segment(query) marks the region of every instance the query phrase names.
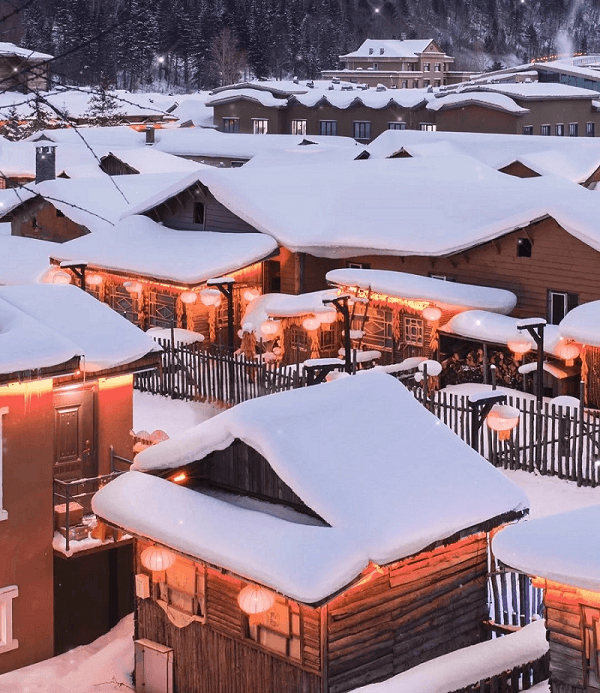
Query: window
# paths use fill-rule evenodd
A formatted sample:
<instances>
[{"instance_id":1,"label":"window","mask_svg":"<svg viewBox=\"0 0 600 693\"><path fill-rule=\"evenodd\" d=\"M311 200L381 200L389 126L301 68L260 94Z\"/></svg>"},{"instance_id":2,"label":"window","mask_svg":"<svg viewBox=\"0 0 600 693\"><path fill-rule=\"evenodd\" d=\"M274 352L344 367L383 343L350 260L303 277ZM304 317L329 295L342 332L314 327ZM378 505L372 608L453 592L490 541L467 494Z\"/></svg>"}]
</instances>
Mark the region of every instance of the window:
<instances>
[{"instance_id":1,"label":"window","mask_svg":"<svg viewBox=\"0 0 600 693\"><path fill-rule=\"evenodd\" d=\"M269 123L268 119L252 118L253 126L253 134L268 134L268 123Z\"/></svg>"},{"instance_id":2,"label":"window","mask_svg":"<svg viewBox=\"0 0 600 693\"><path fill-rule=\"evenodd\" d=\"M578 305L578 294L548 290L548 322L555 325L560 323L567 313Z\"/></svg>"},{"instance_id":3,"label":"window","mask_svg":"<svg viewBox=\"0 0 600 693\"><path fill-rule=\"evenodd\" d=\"M368 140L371 139L371 122L367 121L357 121L353 123L353 137L356 139L364 139Z\"/></svg>"},{"instance_id":4,"label":"window","mask_svg":"<svg viewBox=\"0 0 600 693\"><path fill-rule=\"evenodd\" d=\"M429 72L430 70L430 64L428 61L427 63L423 63L423 71L425 72Z\"/></svg>"},{"instance_id":5,"label":"window","mask_svg":"<svg viewBox=\"0 0 600 693\"><path fill-rule=\"evenodd\" d=\"M320 349L324 351L330 350L334 349L335 345L334 340L334 332L331 328L331 325L325 324L321 326L320 335Z\"/></svg>"},{"instance_id":6,"label":"window","mask_svg":"<svg viewBox=\"0 0 600 693\"><path fill-rule=\"evenodd\" d=\"M7 406L0 408L0 521L8 519L8 514L3 505L3 447L4 449L2 430L3 416L7 414L9 410ZM2 632L0 628L0 636Z\"/></svg>"},{"instance_id":7,"label":"window","mask_svg":"<svg viewBox=\"0 0 600 693\"><path fill-rule=\"evenodd\" d=\"M422 318L415 318L407 316L403 316L403 343L415 346L423 346L424 342L424 324Z\"/></svg>"},{"instance_id":8,"label":"window","mask_svg":"<svg viewBox=\"0 0 600 693\"><path fill-rule=\"evenodd\" d=\"M564 124L560 123L558 124L556 124L556 129L555 134L556 132L556 136L564 136L565 133Z\"/></svg>"},{"instance_id":9,"label":"window","mask_svg":"<svg viewBox=\"0 0 600 693\"><path fill-rule=\"evenodd\" d=\"M201 202L194 202L194 212L193 216L194 224L200 225L204 226L205 222L205 210L206 212L205 204Z\"/></svg>"},{"instance_id":10,"label":"window","mask_svg":"<svg viewBox=\"0 0 600 693\"><path fill-rule=\"evenodd\" d=\"M383 55L384 53L384 48L382 47L379 49L380 55Z\"/></svg>"},{"instance_id":11,"label":"window","mask_svg":"<svg viewBox=\"0 0 600 693\"><path fill-rule=\"evenodd\" d=\"M584 629L583 646L585 682L586 689L596 689L600 688L600 654L598 650L600 646L600 610L582 605L581 621Z\"/></svg>"},{"instance_id":12,"label":"window","mask_svg":"<svg viewBox=\"0 0 600 693\"><path fill-rule=\"evenodd\" d=\"M533 126L531 125L526 125L528 126L523 126L523 131L522 129L523 135L533 135Z\"/></svg>"},{"instance_id":13,"label":"window","mask_svg":"<svg viewBox=\"0 0 600 693\"><path fill-rule=\"evenodd\" d=\"M294 359L302 358L307 355L309 351L308 336L306 331L301 326L292 325L290 329L290 340L291 352Z\"/></svg>"},{"instance_id":14,"label":"window","mask_svg":"<svg viewBox=\"0 0 600 693\"><path fill-rule=\"evenodd\" d=\"M300 135L305 136L307 133L307 120L303 119L296 120L291 120L291 135Z\"/></svg>"},{"instance_id":15,"label":"window","mask_svg":"<svg viewBox=\"0 0 600 693\"><path fill-rule=\"evenodd\" d=\"M440 70L440 63L435 63L434 66L434 70L435 72L439 72Z\"/></svg>"},{"instance_id":16,"label":"window","mask_svg":"<svg viewBox=\"0 0 600 693\"><path fill-rule=\"evenodd\" d=\"M440 87L441 85L441 80L439 79L435 79L434 82L434 86L436 87Z\"/></svg>"},{"instance_id":17,"label":"window","mask_svg":"<svg viewBox=\"0 0 600 693\"><path fill-rule=\"evenodd\" d=\"M401 88L405 89L408 88L408 80L402 80L401 84Z\"/></svg>"},{"instance_id":18,"label":"window","mask_svg":"<svg viewBox=\"0 0 600 693\"><path fill-rule=\"evenodd\" d=\"M551 126L548 124L543 124L545 125L541 125L540 132L541 136L550 136L551 134Z\"/></svg>"},{"instance_id":19,"label":"window","mask_svg":"<svg viewBox=\"0 0 600 693\"><path fill-rule=\"evenodd\" d=\"M319 135L326 136L333 136L337 135L337 121L333 120L323 120L319 122Z\"/></svg>"},{"instance_id":20,"label":"window","mask_svg":"<svg viewBox=\"0 0 600 693\"><path fill-rule=\"evenodd\" d=\"M595 123L593 122L587 122L586 125L586 137L595 137Z\"/></svg>"},{"instance_id":21,"label":"window","mask_svg":"<svg viewBox=\"0 0 600 693\"><path fill-rule=\"evenodd\" d=\"M191 561L178 556L175 562L164 574L164 580L158 583L155 589L155 600L167 614L172 622L181 622L182 616L186 625L193 620L203 622L205 614L206 577L204 568L195 564Z\"/></svg>"},{"instance_id":22,"label":"window","mask_svg":"<svg viewBox=\"0 0 600 693\"><path fill-rule=\"evenodd\" d=\"M446 275L431 273L429 273L428 277L440 280L452 282L456 282L457 280L455 276Z\"/></svg>"},{"instance_id":23,"label":"window","mask_svg":"<svg viewBox=\"0 0 600 693\"><path fill-rule=\"evenodd\" d=\"M517 257L521 257L530 258L532 254L532 244L530 238L519 238L517 242Z\"/></svg>"},{"instance_id":24,"label":"window","mask_svg":"<svg viewBox=\"0 0 600 693\"><path fill-rule=\"evenodd\" d=\"M569 123L569 137L577 137L578 135L578 123Z\"/></svg>"},{"instance_id":25,"label":"window","mask_svg":"<svg viewBox=\"0 0 600 693\"><path fill-rule=\"evenodd\" d=\"M391 130L405 130L406 128L406 123L401 121L397 121L395 122L389 122L388 125L388 129Z\"/></svg>"},{"instance_id":26,"label":"window","mask_svg":"<svg viewBox=\"0 0 600 693\"><path fill-rule=\"evenodd\" d=\"M423 84L423 85L425 88L430 86L430 80L428 79L424 79Z\"/></svg>"},{"instance_id":27,"label":"window","mask_svg":"<svg viewBox=\"0 0 600 693\"><path fill-rule=\"evenodd\" d=\"M172 326L177 326L176 315L176 299L174 295L166 292L154 292L150 292L149 301L148 327L156 327L169 328Z\"/></svg>"},{"instance_id":28,"label":"window","mask_svg":"<svg viewBox=\"0 0 600 693\"><path fill-rule=\"evenodd\" d=\"M14 585L0 589L0 653L10 651L18 648L19 644L17 640L13 638L12 600L18 596L18 587Z\"/></svg>"},{"instance_id":29,"label":"window","mask_svg":"<svg viewBox=\"0 0 600 693\"><path fill-rule=\"evenodd\" d=\"M378 70L378 63L374 62L372 65L372 69L374 70Z\"/></svg>"},{"instance_id":30,"label":"window","mask_svg":"<svg viewBox=\"0 0 600 693\"><path fill-rule=\"evenodd\" d=\"M243 166L246 162L245 161L241 161L233 160L230 165L231 168L239 168Z\"/></svg>"},{"instance_id":31,"label":"window","mask_svg":"<svg viewBox=\"0 0 600 693\"><path fill-rule=\"evenodd\" d=\"M436 124L428 123L420 123L419 126L419 130L422 131L436 131L437 127L436 128Z\"/></svg>"},{"instance_id":32,"label":"window","mask_svg":"<svg viewBox=\"0 0 600 693\"><path fill-rule=\"evenodd\" d=\"M139 317L138 313L139 309L139 294L135 293L129 293L124 285L115 285L109 295L107 302L113 310L134 324L138 324Z\"/></svg>"},{"instance_id":33,"label":"window","mask_svg":"<svg viewBox=\"0 0 600 693\"><path fill-rule=\"evenodd\" d=\"M298 605L279 596L276 596L274 605L268 611L258 614L247 615L247 637L267 649L296 660L301 660L302 649L301 644L300 612Z\"/></svg>"},{"instance_id":34,"label":"window","mask_svg":"<svg viewBox=\"0 0 600 693\"><path fill-rule=\"evenodd\" d=\"M369 55L372 55L374 53L374 49L373 48L369 48Z\"/></svg>"},{"instance_id":35,"label":"window","mask_svg":"<svg viewBox=\"0 0 600 693\"><path fill-rule=\"evenodd\" d=\"M350 261L346 263L346 267L348 268L355 269L370 269L370 266L371 267L369 263L351 262Z\"/></svg>"},{"instance_id":36,"label":"window","mask_svg":"<svg viewBox=\"0 0 600 693\"><path fill-rule=\"evenodd\" d=\"M222 118L222 126L223 132L230 133L235 133L239 132L239 118Z\"/></svg>"}]
</instances>

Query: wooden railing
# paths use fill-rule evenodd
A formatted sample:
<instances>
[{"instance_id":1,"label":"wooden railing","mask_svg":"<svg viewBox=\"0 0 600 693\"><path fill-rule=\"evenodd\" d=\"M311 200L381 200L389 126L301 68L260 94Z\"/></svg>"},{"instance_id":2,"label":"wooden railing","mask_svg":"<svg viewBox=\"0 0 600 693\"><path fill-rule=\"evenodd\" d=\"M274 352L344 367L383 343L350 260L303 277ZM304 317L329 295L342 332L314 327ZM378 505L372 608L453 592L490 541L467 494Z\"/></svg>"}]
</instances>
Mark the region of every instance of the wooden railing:
<instances>
[{"instance_id":1,"label":"wooden railing","mask_svg":"<svg viewBox=\"0 0 600 693\"><path fill-rule=\"evenodd\" d=\"M543 590L533 586L531 578L525 574L509 571L495 570L488 574L488 588L489 612L490 620L488 624L491 630L498 634L512 632L517 628L522 627L543 616Z\"/></svg>"},{"instance_id":2,"label":"wooden railing","mask_svg":"<svg viewBox=\"0 0 600 693\"><path fill-rule=\"evenodd\" d=\"M454 691L451 693L516 693L520 691L527 690L533 686L546 680L549 678L549 655L547 652L544 656L537 660L513 668L491 677L485 679L466 687Z\"/></svg>"}]
</instances>

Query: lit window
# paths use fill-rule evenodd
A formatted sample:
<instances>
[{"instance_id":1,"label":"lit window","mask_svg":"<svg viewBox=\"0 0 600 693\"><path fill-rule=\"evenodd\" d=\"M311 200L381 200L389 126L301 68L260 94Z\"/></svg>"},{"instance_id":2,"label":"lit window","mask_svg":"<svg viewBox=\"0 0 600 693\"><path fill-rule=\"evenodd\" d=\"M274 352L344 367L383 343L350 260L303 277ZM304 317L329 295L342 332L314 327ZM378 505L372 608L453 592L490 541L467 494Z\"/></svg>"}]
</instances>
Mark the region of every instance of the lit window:
<instances>
[{"instance_id":1,"label":"lit window","mask_svg":"<svg viewBox=\"0 0 600 693\"><path fill-rule=\"evenodd\" d=\"M337 121L333 120L323 120L319 122L319 135L326 136L333 136L337 135Z\"/></svg>"},{"instance_id":2,"label":"lit window","mask_svg":"<svg viewBox=\"0 0 600 693\"><path fill-rule=\"evenodd\" d=\"M424 324L422 318L415 318L404 316L403 319L403 340L405 344L416 346L423 346L424 342L423 336L424 334Z\"/></svg>"},{"instance_id":3,"label":"lit window","mask_svg":"<svg viewBox=\"0 0 600 693\"><path fill-rule=\"evenodd\" d=\"M291 120L291 135L300 135L305 136L307 133L307 120L303 119L298 120Z\"/></svg>"},{"instance_id":4,"label":"lit window","mask_svg":"<svg viewBox=\"0 0 600 693\"><path fill-rule=\"evenodd\" d=\"M0 408L0 521L8 519L8 514L3 505L3 452L4 446L2 426L3 422L3 416L7 414L9 410L7 406Z\"/></svg>"},{"instance_id":5,"label":"lit window","mask_svg":"<svg viewBox=\"0 0 600 693\"><path fill-rule=\"evenodd\" d=\"M572 293L549 290L548 293L548 323L558 325L568 312L578 305L578 295Z\"/></svg>"},{"instance_id":6,"label":"lit window","mask_svg":"<svg viewBox=\"0 0 600 693\"><path fill-rule=\"evenodd\" d=\"M577 137L578 135L578 123L569 123L569 137Z\"/></svg>"},{"instance_id":7,"label":"lit window","mask_svg":"<svg viewBox=\"0 0 600 693\"><path fill-rule=\"evenodd\" d=\"M222 118L222 126L223 132L230 133L235 133L239 132L239 118Z\"/></svg>"},{"instance_id":8,"label":"lit window","mask_svg":"<svg viewBox=\"0 0 600 693\"><path fill-rule=\"evenodd\" d=\"M586 136L589 137L595 137L595 123L593 122L587 122L586 125Z\"/></svg>"},{"instance_id":9,"label":"lit window","mask_svg":"<svg viewBox=\"0 0 600 693\"><path fill-rule=\"evenodd\" d=\"M268 134L268 125L269 121L266 119L252 118L253 126L253 134Z\"/></svg>"},{"instance_id":10,"label":"lit window","mask_svg":"<svg viewBox=\"0 0 600 693\"><path fill-rule=\"evenodd\" d=\"M528 126L523 126L523 131L522 129L523 135L533 135L533 126L531 125L526 125Z\"/></svg>"},{"instance_id":11,"label":"lit window","mask_svg":"<svg viewBox=\"0 0 600 693\"><path fill-rule=\"evenodd\" d=\"M293 602L278 596L276 596L274 605L268 611L258 614L247 616L247 637L268 650L276 652L285 657L297 660L302 659L300 611L299 606Z\"/></svg>"},{"instance_id":12,"label":"lit window","mask_svg":"<svg viewBox=\"0 0 600 693\"><path fill-rule=\"evenodd\" d=\"M0 589L0 653L7 652L16 649L19 645L18 640L13 638L13 623L12 602L14 598L18 597L18 587L14 585Z\"/></svg>"},{"instance_id":13,"label":"lit window","mask_svg":"<svg viewBox=\"0 0 600 693\"><path fill-rule=\"evenodd\" d=\"M371 139L371 122L367 121L357 121L353 123L353 137L356 139L368 140Z\"/></svg>"},{"instance_id":14,"label":"lit window","mask_svg":"<svg viewBox=\"0 0 600 693\"><path fill-rule=\"evenodd\" d=\"M428 123L420 123L419 126L419 130L422 131L435 131L438 129L437 128L436 124Z\"/></svg>"},{"instance_id":15,"label":"lit window","mask_svg":"<svg viewBox=\"0 0 600 693\"><path fill-rule=\"evenodd\" d=\"M406 123L401 121L396 121L394 122L389 122L388 125L388 129L391 130L405 130L406 128Z\"/></svg>"},{"instance_id":16,"label":"lit window","mask_svg":"<svg viewBox=\"0 0 600 693\"><path fill-rule=\"evenodd\" d=\"M558 124L556 124L556 136L564 136L565 132L564 124L560 123Z\"/></svg>"},{"instance_id":17,"label":"lit window","mask_svg":"<svg viewBox=\"0 0 600 693\"><path fill-rule=\"evenodd\" d=\"M543 124L545 125L541 125L540 132L541 136L550 136L551 134L551 126L548 124Z\"/></svg>"}]
</instances>

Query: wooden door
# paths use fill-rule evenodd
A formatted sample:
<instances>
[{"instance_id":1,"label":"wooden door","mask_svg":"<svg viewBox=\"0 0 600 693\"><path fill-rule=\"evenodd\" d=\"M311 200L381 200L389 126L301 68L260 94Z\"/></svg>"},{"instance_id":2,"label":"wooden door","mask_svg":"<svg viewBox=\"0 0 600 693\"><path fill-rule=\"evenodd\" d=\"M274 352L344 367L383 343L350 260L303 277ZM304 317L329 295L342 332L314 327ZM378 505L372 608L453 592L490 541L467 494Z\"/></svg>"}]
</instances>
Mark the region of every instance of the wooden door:
<instances>
[{"instance_id":1,"label":"wooden door","mask_svg":"<svg viewBox=\"0 0 600 693\"><path fill-rule=\"evenodd\" d=\"M92 388L77 388L56 391L54 397L55 423L55 442L54 477L63 480L94 477L98 475L98 470L95 439L94 412L94 393Z\"/></svg>"}]
</instances>

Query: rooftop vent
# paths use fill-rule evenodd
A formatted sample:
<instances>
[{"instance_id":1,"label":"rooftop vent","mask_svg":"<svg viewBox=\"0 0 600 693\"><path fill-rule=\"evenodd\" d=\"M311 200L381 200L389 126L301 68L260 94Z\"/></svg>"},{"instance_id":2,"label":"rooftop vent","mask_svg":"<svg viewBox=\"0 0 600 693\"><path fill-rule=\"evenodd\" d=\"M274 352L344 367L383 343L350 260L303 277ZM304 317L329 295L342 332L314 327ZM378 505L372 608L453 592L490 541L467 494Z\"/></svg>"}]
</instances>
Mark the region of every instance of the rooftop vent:
<instances>
[{"instance_id":1,"label":"rooftop vent","mask_svg":"<svg viewBox=\"0 0 600 693\"><path fill-rule=\"evenodd\" d=\"M354 89L355 88L351 85L342 85L341 90L344 91L350 91Z\"/></svg>"},{"instance_id":2,"label":"rooftop vent","mask_svg":"<svg viewBox=\"0 0 600 693\"><path fill-rule=\"evenodd\" d=\"M384 47L380 47L379 51L380 55L383 55L384 53L384 49L385 51Z\"/></svg>"},{"instance_id":3,"label":"rooftop vent","mask_svg":"<svg viewBox=\"0 0 600 693\"><path fill-rule=\"evenodd\" d=\"M336 77L332 78L332 84L340 84L340 79Z\"/></svg>"},{"instance_id":4,"label":"rooftop vent","mask_svg":"<svg viewBox=\"0 0 600 693\"><path fill-rule=\"evenodd\" d=\"M148 145L153 145L155 142L155 130L153 126L151 125L147 125L145 129L145 144Z\"/></svg>"},{"instance_id":5,"label":"rooftop vent","mask_svg":"<svg viewBox=\"0 0 600 693\"><path fill-rule=\"evenodd\" d=\"M372 55L374 53L374 49L373 48L369 48L369 55Z\"/></svg>"},{"instance_id":6,"label":"rooftop vent","mask_svg":"<svg viewBox=\"0 0 600 693\"><path fill-rule=\"evenodd\" d=\"M56 145L38 145L36 148L36 173L35 184L50 180L54 180L56 176L55 155Z\"/></svg>"},{"instance_id":7,"label":"rooftop vent","mask_svg":"<svg viewBox=\"0 0 600 693\"><path fill-rule=\"evenodd\" d=\"M306 86L310 88L314 88L315 86L313 81L311 80L306 83Z\"/></svg>"},{"instance_id":8,"label":"rooftop vent","mask_svg":"<svg viewBox=\"0 0 600 693\"><path fill-rule=\"evenodd\" d=\"M378 84L376 87L376 91L378 92L382 92L387 90L387 88L382 84Z\"/></svg>"},{"instance_id":9,"label":"rooftop vent","mask_svg":"<svg viewBox=\"0 0 600 693\"><path fill-rule=\"evenodd\" d=\"M400 39L401 41L405 41L407 37L406 33L401 33L400 35Z\"/></svg>"}]
</instances>

